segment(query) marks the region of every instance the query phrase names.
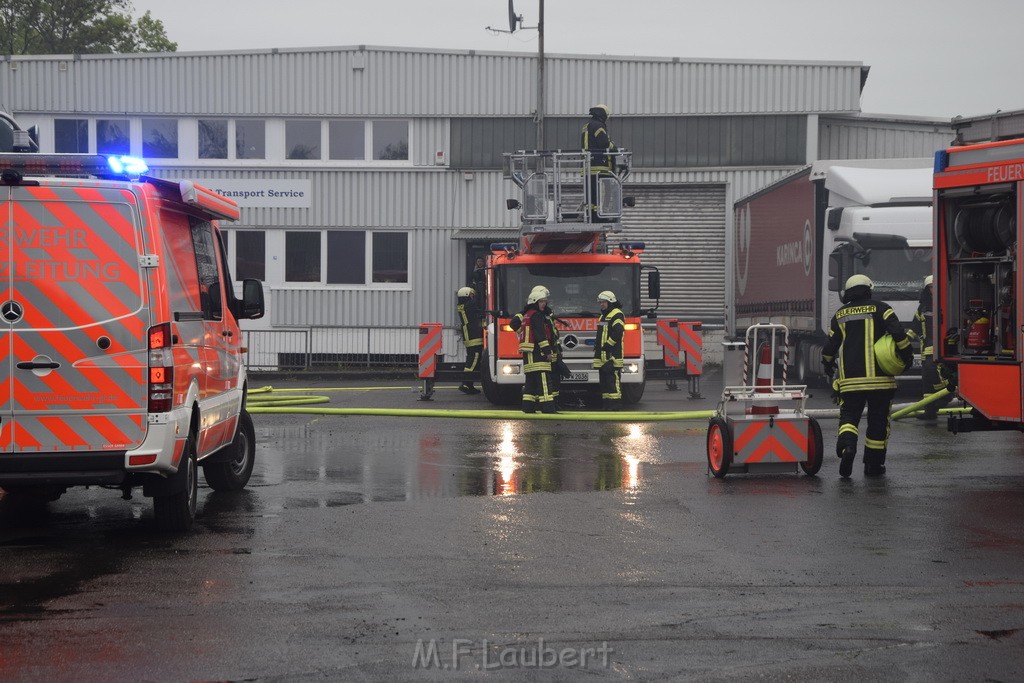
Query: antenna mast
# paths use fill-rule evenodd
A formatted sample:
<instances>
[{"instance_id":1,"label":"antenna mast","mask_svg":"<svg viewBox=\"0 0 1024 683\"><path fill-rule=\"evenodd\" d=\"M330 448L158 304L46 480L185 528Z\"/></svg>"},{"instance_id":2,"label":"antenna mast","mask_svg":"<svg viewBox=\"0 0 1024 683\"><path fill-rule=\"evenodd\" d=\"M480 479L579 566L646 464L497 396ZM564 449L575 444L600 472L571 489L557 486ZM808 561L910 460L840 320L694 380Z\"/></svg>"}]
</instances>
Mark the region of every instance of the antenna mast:
<instances>
[{"instance_id":1,"label":"antenna mast","mask_svg":"<svg viewBox=\"0 0 1024 683\"><path fill-rule=\"evenodd\" d=\"M536 150L544 149L545 88L545 63L544 40L544 0L539 0L539 18L537 27L523 27L523 16L515 14L514 0L509 0L508 7L509 29L508 31L487 26L487 30L496 33L514 33L517 29L534 28L538 29L537 104L535 114L535 119L537 135Z\"/></svg>"}]
</instances>

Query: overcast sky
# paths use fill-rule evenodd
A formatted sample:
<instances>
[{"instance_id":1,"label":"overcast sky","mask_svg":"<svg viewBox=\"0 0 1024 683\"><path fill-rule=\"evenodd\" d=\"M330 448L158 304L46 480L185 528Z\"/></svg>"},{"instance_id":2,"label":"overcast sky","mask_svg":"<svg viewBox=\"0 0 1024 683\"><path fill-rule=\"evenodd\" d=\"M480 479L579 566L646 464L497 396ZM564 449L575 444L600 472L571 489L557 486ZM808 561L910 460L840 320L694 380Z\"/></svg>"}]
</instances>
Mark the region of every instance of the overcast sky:
<instances>
[{"instance_id":1,"label":"overcast sky","mask_svg":"<svg viewBox=\"0 0 1024 683\"><path fill-rule=\"evenodd\" d=\"M862 97L863 112L948 118L1024 108L1024 79L1020 74L1024 49L1024 0L558 0L545 0L545 52L556 53L727 59L853 61L872 67ZM537 30L523 30L513 35L490 33L486 26L508 29L508 0L173 0L133 0L138 15L150 10L163 24L179 52L362 45L469 50L537 52ZM539 0L514 0L526 27L537 26Z\"/></svg>"}]
</instances>

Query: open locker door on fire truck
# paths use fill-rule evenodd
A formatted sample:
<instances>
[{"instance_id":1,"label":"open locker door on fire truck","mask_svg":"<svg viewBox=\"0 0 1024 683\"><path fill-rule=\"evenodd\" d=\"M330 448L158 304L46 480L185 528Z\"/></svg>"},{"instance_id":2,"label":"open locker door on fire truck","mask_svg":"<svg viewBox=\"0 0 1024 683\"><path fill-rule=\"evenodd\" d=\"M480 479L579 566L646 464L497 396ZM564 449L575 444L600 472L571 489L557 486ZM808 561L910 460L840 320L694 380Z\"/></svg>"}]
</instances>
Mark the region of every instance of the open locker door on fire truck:
<instances>
[{"instance_id":1,"label":"open locker door on fire truck","mask_svg":"<svg viewBox=\"0 0 1024 683\"><path fill-rule=\"evenodd\" d=\"M1019 237L1024 179L1024 140L1013 140L951 148L937 153L935 181L936 199L936 249L935 298L936 352L941 363L955 375L959 395L975 409L969 417L951 419L950 429L965 430L1024 427L1024 406L1021 345L1022 285L1019 268L1023 254Z\"/></svg>"}]
</instances>

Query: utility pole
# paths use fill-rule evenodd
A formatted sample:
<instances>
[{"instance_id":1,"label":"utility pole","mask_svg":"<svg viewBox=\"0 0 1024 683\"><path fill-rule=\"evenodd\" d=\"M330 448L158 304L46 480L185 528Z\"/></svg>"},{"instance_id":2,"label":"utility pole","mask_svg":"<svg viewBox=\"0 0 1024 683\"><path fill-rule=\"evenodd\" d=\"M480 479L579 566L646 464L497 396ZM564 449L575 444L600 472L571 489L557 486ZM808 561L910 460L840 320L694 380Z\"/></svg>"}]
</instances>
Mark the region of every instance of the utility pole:
<instances>
[{"instance_id":1,"label":"utility pole","mask_svg":"<svg viewBox=\"0 0 1024 683\"><path fill-rule=\"evenodd\" d=\"M538 40L538 78L536 122L537 126L537 144L536 149L541 150L545 148L544 143L545 94L545 64L544 41L544 0L539 0Z\"/></svg>"}]
</instances>

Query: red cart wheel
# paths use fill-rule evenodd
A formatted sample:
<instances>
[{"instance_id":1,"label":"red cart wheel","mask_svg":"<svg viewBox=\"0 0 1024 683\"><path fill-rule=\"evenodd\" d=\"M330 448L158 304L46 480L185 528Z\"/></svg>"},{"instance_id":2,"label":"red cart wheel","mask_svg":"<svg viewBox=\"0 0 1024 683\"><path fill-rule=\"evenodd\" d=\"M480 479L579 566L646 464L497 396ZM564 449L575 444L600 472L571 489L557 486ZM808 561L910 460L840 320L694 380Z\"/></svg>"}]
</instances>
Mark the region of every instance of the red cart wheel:
<instances>
[{"instance_id":1,"label":"red cart wheel","mask_svg":"<svg viewBox=\"0 0 1024 683\"><path fill-rule=\"evenodd\" d=\"M821 468L823 461L823 439L820 425L813 417L809 419L809 426L807 456L807 460L799 463L805 474L812 476L816 474Z\"/></svg>"},{"instance_id":2,"label":"red cart wheel","mask_svg":"<svg viewBox=\"0 0 1024 683\"><path fill-rule=\"evenodd\" d=\"M707 450L708 464L715 478L722 478L727 474L732 461L733 453L733 442L732 435L725 420L719 417L710 419L707 437Z\"/></svg>"}]
</instances>

